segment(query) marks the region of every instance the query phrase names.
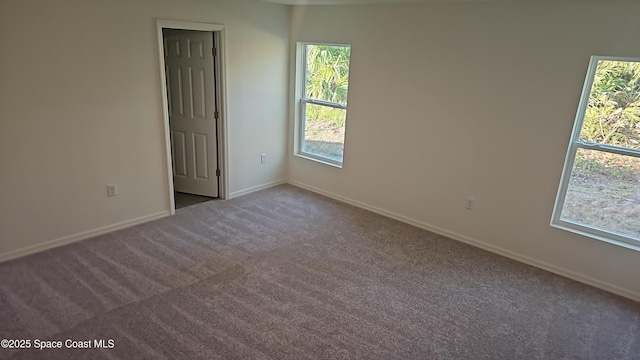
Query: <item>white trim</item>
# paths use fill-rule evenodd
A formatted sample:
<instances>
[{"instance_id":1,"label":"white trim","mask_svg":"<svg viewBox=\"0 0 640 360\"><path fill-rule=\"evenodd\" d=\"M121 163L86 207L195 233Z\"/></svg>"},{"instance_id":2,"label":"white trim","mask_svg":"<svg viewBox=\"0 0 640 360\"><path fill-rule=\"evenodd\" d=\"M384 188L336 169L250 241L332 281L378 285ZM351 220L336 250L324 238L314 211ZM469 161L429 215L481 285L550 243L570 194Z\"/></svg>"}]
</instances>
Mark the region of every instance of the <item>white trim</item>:
<instances>
[{"instance_id":1,"label":"white trim","mask_svg":"<svg viewBox=\"0 0 640 360\"><path fill-rule=\"evenodd\" d=\"M229 187L229 178L228 133L227 126L228 122L227 111L227 76L226 65L227 61L226 40L226 30L223 28L215 33L214 36L218 35L216 39L218 48L218 62L219 70L217 74L219 78L219 89L216 89L219 93L218 99L219 103L219 124L218 135L220 143L218 150L221 162L219 165L221 172L220 181L220 190L219 197L224 200L230 198Z\"/></svg>"},{"instance_id":2,"label":"white trim","mask_svg":"<svg viewBox=\"0 0 640 360\"><path fill-rule=\"evenodd\" d=\"M265 189L277 186L283 184L287 183L286 182L285 180L278 180L274 181L259 185L248 188L230 193L230 199L235 198L255 192Z\"/></svg>"},{"instance_id":3,"label":"white trim","mask_svg":"<svg viewBox=\"0 0 640 360\"><path fill-rule=\"evenodd\" d=\"M322 42L311 42L301 41L296 43L294 78L294 155L298 156L305 159L314 161L339 168L343 168L344 156L344 150L342 160L339 161L320 154L315 154L303 151L305 140L306 114L306 104L311 104L345 110L345 117L348 113L347 108L347 104L336 103L307 97L306 91L307 61L307 46L312 45L323 45L337 47L345 47L352 48L351 44L328 43ZM349 59L349 73L351 69L351 63ZM343 142L344 143L346 139L346 133Z\"/></svg>"},{"instance_id":4,"label":"white trim","mask_svg":"<svg viewBox=\"0 0 640 360\"><path fill-rule=\"evenodd\" d=\"M305 97L300 100L305 104L310 104L323 106L330 107L337 109L339 109L346 110L347 108L346 104L342 104L340 103L321 100L310 98Z\"/></svg>"},{"instance_id":5,"label":"white trim","mask_svg":"<svg viewBox=\"0 0 640 360\"><path fill-rule=\"evenodd\" d=\"M632 250L636 251L640 251L640 244L635 244L624 241L619 241L611 238L612 232L586 226L577 223L561 220L559 220L555 223L551 223L551 226L562 230L572 232L583 236L588 237ZM581 230L585 228L590 231ZM625 236L622 233L621 236Z\"/></svg>"},{"instance_id":6,"label":"white trim","mask_svg":"<svg viewBox=\"0 0 640 360\"><path fill-rule=\"evenodd\" d=\"M0 263L47 250L53 248L69 244L122 229L170 216L171 214L168 210L156 213L102 227L95 229L56 239L33 245L0 254Z\"/></svg>"},{"instance_id":7,"label":"white trim","mask_svg":"<svg viewBox=\"0 0 640 360\"><path fill-rule=\"evenodd\" d=\"M293 80L293 90L294 98L290 109L293 119L292 118L294 131L293 142L293 153L298 154L302 144L302 139L304 136L304 127L299 120L304 114L301 103L297 100L302 98L304 94L303 94L299 81L305 81L300 79L301 75L299 69L303 68L303 60L299 54L301 53L302 44L299 41L296 45L295 52L293 55L294 66L292 68L293 73L290 72L290 76Z\"/></svg>"},{"instance_id":8,"label":"white trim","mask_svg":"<svg viewBox=\"0 0 640 360\"><path fill-rule=\"evenodd\" d=\"M459 234L392 212L346 197L311 186L297 181L289 180L288 184L308 190L334 199L402 222L479 248L556 274L630 299L636 301L640 302L640 293L636 292L587 276L523 255Z\"/></svg>"},{"instance_id":9,"label":"white trim","mask_svg":"<svg viewBox=\"0 0 640 360\"><path fill-rule=\"evenodd\" d=\"M165 149L165 166L167 177L169 205L169 211L171 215L175 214L175 201L173 191L174 187L173 182L169 121L164 55L164 46L162 29L167 28L213 32L219 42L218 46L220 87L219 96L219 118L220 122L218 131L219 141L218 150L220 162L219 167L221 171L220 182L220 190L219 197L222 199L229 199L229 185L227 139L227 118L226 111L227 107L226 92L226 70L225 29L224 25L207 23L162 19L156 19L156 31L157 35L161 94Z\"/></svg>"},{"instance_id":10,"label":"white trim","mask_svg":"<svg viewBox=\"0 0 640 360\"><path fill-rule=\"evenodd\" d=\"M640 241L626 234L618 233L609 229L597 228L591 226L561 219L566 197L578 150L585 149L604 152L633 157L640 157L640 151L633 149L603 144L583 142L580 138L593 85L599 61L611 61L640 62L640 58L601 56L593 55L590 59L572 131L560 181L552 213L550 226L598 240L637 251L640 251Z\"/></svg>"},{"instance_id":11,"label":"white trim","mask_svg":"<svg viewBox=\"0 0 640 360\"><path fill-rule=\"evenodd\" d=\"M640 150L632 148L627 148L597 143L589 143L579 140L575 141L577 147L584 149L592 150L610 153L618 155L628 156L635 157L640 157Z\"/></svg>"},{"instance_id":12,"label":"white trim","mask_svg":"<svg viewBox=\"0 0 640 360\"><path fill-rule=\"evenodd\" d=\"M589 63L579 102L576 116L574 119L574 123L566 154L561 177L552 214L551 227L560 219L562 208L559 204L564 204L566 196L566 190L570 181L571 173L566 171L568 163L573 164L576 154L577 148L574 147L574 139L579 137L581 130L583 121L588 103L589 94L593 83L598 60L592 56Z\"/></svg>"},{"instance_id":13,"label":"white trim","mask_svg":"<svg viewBox=\"0 0 640 360\"><path fill-rule=\"evenodd\" d=\"M301 152L297 153L294 153L294 156L297 156L305 159L314 161L320 163L338 168L342 168L342 162L331 162L326 158L309 153L305 152Z\"/></svg>"},{"instance_id":14,"label":"white trim","mask_svg":"<svg viewBox=\"0 0 640 360\"><path fill-rule=\"evenodd\" d=\"M156 19L156 23L162 27L160 28L169 28L187 30L204 31L208 32L221 31L224 29L224 25L220 24L198 22L167 19Z\"/></svg>"}]
</instances>

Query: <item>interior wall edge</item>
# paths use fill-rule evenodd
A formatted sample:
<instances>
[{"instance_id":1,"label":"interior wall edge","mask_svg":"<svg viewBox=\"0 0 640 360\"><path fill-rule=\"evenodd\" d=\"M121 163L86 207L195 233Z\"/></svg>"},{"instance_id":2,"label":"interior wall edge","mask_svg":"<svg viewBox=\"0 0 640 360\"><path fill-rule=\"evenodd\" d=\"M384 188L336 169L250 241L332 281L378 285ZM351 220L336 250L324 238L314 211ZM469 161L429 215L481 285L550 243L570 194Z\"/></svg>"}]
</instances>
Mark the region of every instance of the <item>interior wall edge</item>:
<instances>
[{"instance_id":1,"label":"interior wall edge","mask_svg":"<svg viewBox=\"0 0 640 360\"><path fill-rule=\"evenodd\" d=\"M545 262L500 247L463 235L393 212L374 206L328 191L294 180L287 180L288 184L337 200L378 214L443 236L490 252L547 271L597 288L632 300L640 302L640 293L612 284Z\"/></svg>"}]
</instances>

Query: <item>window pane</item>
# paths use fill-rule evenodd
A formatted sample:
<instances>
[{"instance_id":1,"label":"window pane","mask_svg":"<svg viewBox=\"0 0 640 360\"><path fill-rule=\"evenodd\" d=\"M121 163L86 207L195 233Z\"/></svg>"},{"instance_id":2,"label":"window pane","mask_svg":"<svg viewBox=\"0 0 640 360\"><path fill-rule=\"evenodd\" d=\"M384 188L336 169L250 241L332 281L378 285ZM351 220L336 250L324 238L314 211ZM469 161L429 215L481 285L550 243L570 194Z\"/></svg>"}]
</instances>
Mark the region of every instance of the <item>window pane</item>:
<instances>
[{"instance_id":1,"label":"window pane","mask_svg":"<svg viewBox=\"0 0 640 360\"><path fill-rule=\"evenodd\" d=\"M337 103L346 104L347 100L349 73L350 55L350 46L314 45L310 44L306 46L306 70L305 97Z\"/></svg>"},{"instance_id":2,"label":"window pane","mask_svg":"<svg viewBox=\"0 0 640 360\"><path fill-rule=\"evenodd\" d=\"M600 60L597 67L580 136L580 140L629 148L640 149L640 62Z\"/></svg>"},{"instance_id":3,"label":"window pane","mask_svg":"<svg viewBox=\"0 0 640 360\"><path fill-rule=\"evenodd\" d=\"M346 110L311 104L306 104L306 112L305 133L303 147L302 151L341 162L343 158L344 138L345 130Z\"/></svg>"},{"instance_id":4,"label":"window pane","mask_svg":"<svg viewBox=\"0 0 640 360\"><path fill-rule=\"evenodd\" d=\"M600 229L623 234L640 240L640 159L632 157L579 148L577 153L560 219L578 223Z\"/></svg>"}]
</instances>

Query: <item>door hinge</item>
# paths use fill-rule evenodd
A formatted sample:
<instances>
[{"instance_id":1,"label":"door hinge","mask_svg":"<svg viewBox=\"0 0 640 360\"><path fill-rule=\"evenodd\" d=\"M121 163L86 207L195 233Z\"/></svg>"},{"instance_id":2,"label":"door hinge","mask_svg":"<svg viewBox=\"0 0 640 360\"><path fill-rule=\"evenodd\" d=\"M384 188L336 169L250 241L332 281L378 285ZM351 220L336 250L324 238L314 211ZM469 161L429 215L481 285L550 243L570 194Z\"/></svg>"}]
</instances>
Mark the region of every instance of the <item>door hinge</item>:
<instances>
[{"instance_id":1,"label":"door hinge","mask_svg":"<svg viewBox=\"0 0 640 360\"><path fill-rule=\"evenodd\" d=\"M216 172L216 176L219 176L217 177L221 176L221 172L220 169L217 169Z\"/></svg>"},{"instance_id":2,"label":"door hinge","mask_svg":"<svg viewBox=\"0 0 640 360\"><path fill-rule=\"evenodd\" d=\"M217 55L217 48L213 47L212 50L212 56L216 57Z\"/></svg>"},{"instance_id":3,"label":"door hinge","mask_svg":"<svg viewBox=\"0 0 640 360\"><path fill-rule=\"evenodd\" d=\"M216 111L214 111L214 119L218 120L219 118L219 113L216 109Z\"/></svg>"}]
</instances>

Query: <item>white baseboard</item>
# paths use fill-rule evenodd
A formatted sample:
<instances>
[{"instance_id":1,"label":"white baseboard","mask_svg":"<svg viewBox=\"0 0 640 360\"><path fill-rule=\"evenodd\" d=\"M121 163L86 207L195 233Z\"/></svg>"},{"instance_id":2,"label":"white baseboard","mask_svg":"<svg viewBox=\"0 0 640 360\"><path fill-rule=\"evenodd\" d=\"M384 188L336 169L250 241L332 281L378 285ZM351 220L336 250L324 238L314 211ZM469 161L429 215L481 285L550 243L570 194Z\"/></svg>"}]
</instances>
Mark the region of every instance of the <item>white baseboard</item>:
<instances>
[{"instance_id":1,"label":"white baseboard","mask_svg":"<svg viewBox=\"0 0 640 360\"><path fill-rule=\"evenodd\" d=\"M0 263L4 262L50 249L79 241L96 236L115 231L154 220L172 215L170 210L164 211L110 225L103 227L75 234L14 250L4 253L0 253ZM229 198L237 197L268 188L283 184L287 181L283 180L278 180L231 193Z\"/></svg>"},{"instance_id":2,"label":"white baseboard","mask_svg":"<svg viewBox=\"0 0 640 360\"><path fill-rule=\"evenodd\" d=\"M68 236L25 247L0 254L0 263L21 257L68 244L111 232L129 227L147 222L165 217L170 215L169 210L160 212L106 226Z\"/></svg>"},{"instance_id":3,"label":"white baseboard","mask_svg":"<svg viewBox=\"0 0 640 360\"><path fill-rule=\"evenodd\" d=\"M287 183L340 201L411 225L488 251L559 275L563 276L630 299L636 301L640 302L640 293L628 290L573 271L526 256L456 233L392 212L364 203L296 181L290 180Z\"/></svg>"},{"instance_id":4,"label":"white baseboard","mask_svg":"<svg viewBox=\"0 0 640 360\"><path fill-rule=\"evenodd\" d=\"M267 183L256 186L241 190L233 192L230 193L229 199L235 198L265 189L272 187L273 187L286 183L286 181L284 180L279 180Z\"/></svg>"}]
</instances>

